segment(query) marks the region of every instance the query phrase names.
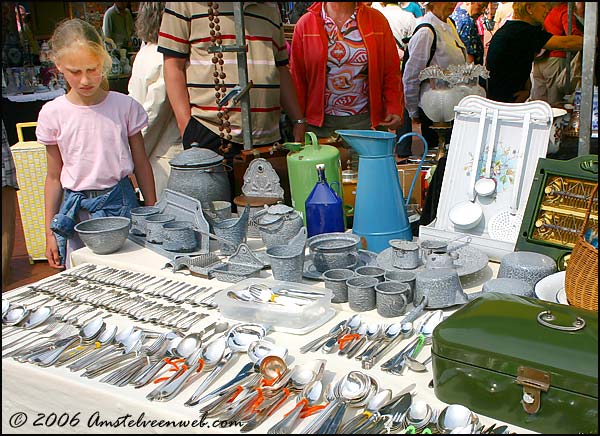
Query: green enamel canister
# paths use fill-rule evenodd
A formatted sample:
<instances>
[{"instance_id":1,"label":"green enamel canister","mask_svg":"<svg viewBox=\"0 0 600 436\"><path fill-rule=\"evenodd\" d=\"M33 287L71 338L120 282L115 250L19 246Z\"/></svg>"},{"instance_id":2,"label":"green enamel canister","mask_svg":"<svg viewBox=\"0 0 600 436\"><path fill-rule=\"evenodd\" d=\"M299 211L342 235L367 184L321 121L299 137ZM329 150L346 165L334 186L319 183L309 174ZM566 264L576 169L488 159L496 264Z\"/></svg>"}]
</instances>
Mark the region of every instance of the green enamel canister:
<instances>
[{"instance_id":1,"label":"green enamel canister","mask_svg":"<svg viewBox=\"0 0 600 436\"><path fill-rule=\"evenodd\" d=\"M305 144L297 143L285 143L283 146L292 151L287 156L288 175L289 177L292 207L300 213L306 226L305 202L318 180L317 173L315 167L318 164L325 164L325 170L326 178L330 186L338 195L343 201L343 188L341 182L341 170L340 153L337 148L329 145L319 144L316 135L309 131L305 136Z\"/></svg>"},{"instance_id":2,"label":"green enamel canister","mask_svg":"<svg viewBox=\"0 0 600 436\"><path fill-rule=\"evenodd\" d=\"M472 301L440 323L433 332L432 359L435 395L448 404L462 404L475 412L541 433L598 433L598 313L539 300L507 294L489 293Z\"/></svg>"}]
</instances>

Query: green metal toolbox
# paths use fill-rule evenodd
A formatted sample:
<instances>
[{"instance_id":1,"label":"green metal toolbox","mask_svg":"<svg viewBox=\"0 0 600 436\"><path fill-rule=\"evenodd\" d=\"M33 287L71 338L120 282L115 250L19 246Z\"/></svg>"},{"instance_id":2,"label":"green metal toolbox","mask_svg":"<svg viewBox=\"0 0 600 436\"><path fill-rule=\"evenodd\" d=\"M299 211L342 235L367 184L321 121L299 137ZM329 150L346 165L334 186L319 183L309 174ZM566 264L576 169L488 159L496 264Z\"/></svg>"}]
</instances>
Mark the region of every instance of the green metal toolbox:
<instances>
[{"instance_id":1,"label":"green metal toolbox","mask_svg":"<svg viewBox=\"0 0 600 436\"><path fill-rule=\"evenodd\" d=\"M433 332L432 359L435 395L447 404L462 404L475 412L542 433L598 433L598 313L535 299L506 294L490 293L472 301L440 323Z\"/></svg>"}]
</instances>

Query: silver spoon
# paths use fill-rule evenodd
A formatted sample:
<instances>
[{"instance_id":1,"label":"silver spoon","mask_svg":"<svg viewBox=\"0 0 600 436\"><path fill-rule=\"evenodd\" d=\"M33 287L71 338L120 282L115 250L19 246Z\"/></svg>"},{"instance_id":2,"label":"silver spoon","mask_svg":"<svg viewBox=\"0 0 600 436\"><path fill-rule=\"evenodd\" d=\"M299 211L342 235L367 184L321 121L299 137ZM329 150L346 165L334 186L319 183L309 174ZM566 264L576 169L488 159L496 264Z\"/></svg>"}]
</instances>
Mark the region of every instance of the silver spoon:
<instances>
[{"instance_id":1,"label":"silver spoon","mask_svg":"<svg viewBox=\"0 0 600 436\"><path fill-rule=\"evenodd\" d=\"M195 362L191 361L188 370L173 381L167 384L156 399L162 401L168 401L175 397L181 390L189 378L196 373L200 366L200 361L204 362L202 370L212 370L196 391L199 394L222 372L231 355L231 350L227 348L226 343L222 337L210 343L203 349L201 355L203 357Z\"/></svg>"},{"instance_id":2,"label":"silver spoon","mask_svg":"<svg viewBox=\"0 0 600 436\"><path fill-rule=\"evenodd\" d=\"M30 310L25 307L21 305L16 305L9 308L6 313L2 318L2 323L8 326L12 326L17 324L24 320L29 314Z\"/></svg>"},{"instance_id":3,"label":"silver spoon","mask_svg":"<svg viewBox=\"0 0 600 436\"><path fill-rule=\"evenodd\" d=\"M407 366L413 371L418 372L426 372L428 371L426 365L432 360L432 356L430 355L425 361L421 362L418 361L414 358L408 355L405 356Z\"/></svg>"},{"instance_id":4,"label":"silver spoon","mask_svg":"<svg viewBox=\"0 0 600 436\"><path fill-rule=\"evenodd\" d=\"M90 321L81 328L78 335L74 335L58 341L54 345L55 349L40 355L36 355L29 358L30 362L38 364L40 366L45 367L53 365L65 351L78 341L81 343L88 342L94 339L102 332L105 327L105 321L99 317Z\"/></svg>"},{"instance_id":5,"label":"silver spoon","mask_svg":"<svg viewBox=\"0 0 600 436\"><path fill-rule=\"evenodd\" d=\"M202 342L201 335L194 333L185 337L177 346L176 351L180 358L185 358L185 364L189 369L192 365L197 367L199 358L202 350L201 346ZM151 401L158 400L160 401L160 396L164 388L177 377L183 373L183 366L164 382L158 386L145 397Z\"/></svg>"},{"instance_id":6,"label":"silver spoon","mask_svg":"<svg viewBox=\"0 0 600 436\"><path fill-rule=\"evenodd\" d=\"M347 422L340 428L339 433L342 434L353 434L359 426L367 421L368 418L391 400L392 396L392 391L389 389L383 389L373 396L369 401L364 411Z\"/></svg>"},{"instance_id":7,"label":"silver spoon","mask_svg":"<svg viewBox=\"0 0 600 436\"><path fill-rule=\"evenodd\" d=\"M81 358L67 366L72 372L80 370L104 357L113 351L109 345L113 343L118 344L123 344L127 337L132 336L134 329L134 325L129 325L115 332L115 335L112 341L108 341L105 345L91 352L86 356Z\"/></svg>"},{"instance_id":8,"label":"silver spoon","mask_svg":"<svg viewBox=\"0 0 600 436\"><path fill-rule=\"evenodd\" d=\"M85 347L79 347L58 359L55 364L56 368L66 364L81 358L92 351L110 344L116 336L117 328L116 324L111 326L107 326L97 337L95 343L90 344Z\"/></svg>"}]
</instances>

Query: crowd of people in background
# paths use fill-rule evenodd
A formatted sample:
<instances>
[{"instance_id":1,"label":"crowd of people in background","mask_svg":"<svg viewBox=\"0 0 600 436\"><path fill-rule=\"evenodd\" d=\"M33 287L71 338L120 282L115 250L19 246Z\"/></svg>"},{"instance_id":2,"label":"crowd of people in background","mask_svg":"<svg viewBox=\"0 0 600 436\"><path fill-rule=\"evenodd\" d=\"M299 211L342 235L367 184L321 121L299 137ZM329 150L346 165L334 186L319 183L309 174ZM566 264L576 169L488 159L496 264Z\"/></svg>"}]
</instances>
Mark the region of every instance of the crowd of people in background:
<instances>
[{"instance_id":1,"label":"crowd of people in background","mask_svg":"<svg viewBox=\"0 0 600 436\"><path fill-rule=\"evenodd\" d=\"M431 147L439 141L420 105L420 97L429 84L418 79L419 72L431 64L445 68L454 64L475 63L488 67L487 97L496 101L516 103L539 98L553 104L561 101L567 91L559 77L566 64L565 51L582 50L581 6L577 6L570 36L565 3L531 2L296 2L289 16L295 26L291 47L285 41L280 14L275 4L245 2L248 76L253 83L250 93L254 146L269 145L281 140L279 117L283 111L294 128L292 140L303 141L306 130L325 138L341 128L378 129L402 132L421 131ZM105 13L102 34L82 20L74 19L61 23L51 39L52 59L69 84L67 95L46 104L38 115L37 140L48 147L48 173L46 184L47 255L51 266L60 267L66 262L65 240L73 237L72 227L84 208L88 216L125 215L138 204L128 177L134 173L147 205L153 204L166 185L169 159L186 147L197 146L211 149L231 160L243 147L240 107L220 106L218 102L238 83L236 53L209 52L211 46L231 43L236 39L231 2L140 2L136 23L124 2L116 2ZM111 63L102 38L111 38L119 48L128 48L133 34L144 42L135 58L127 96L107 90L106 75ZM27 40L27 13L18 9L21 37ZM90 117L106 121L102 126L91 130ZM399 152L403 157L411 154L410 145ZM5 179L3 146L3 202ZM17 183L7 182L15 190Z\"/></svg>"}]
</instances>

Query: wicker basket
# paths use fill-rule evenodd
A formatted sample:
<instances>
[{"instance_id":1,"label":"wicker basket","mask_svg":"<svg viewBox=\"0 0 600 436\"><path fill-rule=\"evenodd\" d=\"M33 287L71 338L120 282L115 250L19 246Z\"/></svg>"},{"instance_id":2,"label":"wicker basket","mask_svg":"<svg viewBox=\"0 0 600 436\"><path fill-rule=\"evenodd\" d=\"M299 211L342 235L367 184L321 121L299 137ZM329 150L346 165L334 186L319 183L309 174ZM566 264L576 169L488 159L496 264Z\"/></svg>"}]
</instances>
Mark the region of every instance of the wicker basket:
<instances>
[{"instance_id":1,"label":"wicker basket","mask_svg":"<svg viewBox=\"0 0 600 436\"><path fill-rule=\"evenodd\" d=\"M598 311L598 250L586 241L584 237L584 233L588 225L592 208L598 189L598 184L596 184L589 201L588 207L583 226L578 236L566 269L565 289L568 302L573 306L589 310Z\"/></svg>"}]
</instances>

